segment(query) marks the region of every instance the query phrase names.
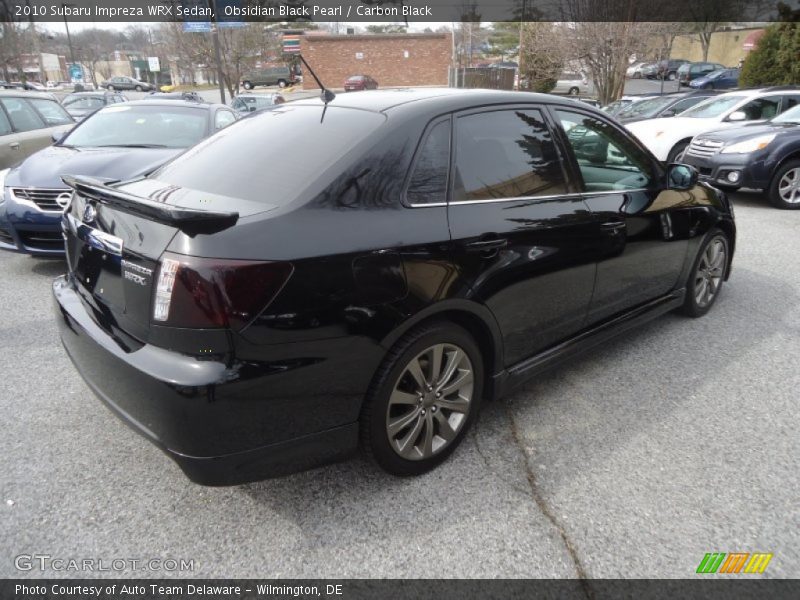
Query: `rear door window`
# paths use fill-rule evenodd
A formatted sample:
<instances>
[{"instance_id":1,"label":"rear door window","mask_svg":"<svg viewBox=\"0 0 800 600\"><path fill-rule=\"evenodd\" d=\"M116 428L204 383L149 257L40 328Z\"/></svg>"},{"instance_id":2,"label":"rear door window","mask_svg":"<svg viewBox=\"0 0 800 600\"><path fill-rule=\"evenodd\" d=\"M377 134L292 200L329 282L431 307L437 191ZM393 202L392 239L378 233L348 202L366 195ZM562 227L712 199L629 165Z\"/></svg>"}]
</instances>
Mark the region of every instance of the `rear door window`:
<instances>
[{"instance_id":1,"label":"rear door window","mask_svg":"<svg viewBox=\"0 0 800 600\"><path fill-rule=\"evenodd\" d=\"M495 199L560 195L566 193L566 182L557 150L550 130L540 110L525 108L493 111L462 116L457 118L456 153L452 201L477 201Z\"/></svg>"},{"instance_id":2,"label":"rear door window","mask_svg":"<svg viewBox=\"0 0 800 600\"><path fill-rule=\"evenodd\" d=\"M447 184L450 157L451 126L449 118L435 124L428 132L420 147L416 158L406 194L407 201L411 204L428 204L446 202Z\"/></svg>"},{"instance_id":3,"label":"rear door window","mask_svg":"<svg viewBox=\"0 0 800 600\"><path fill-rule=\"evenodd\" d=\"M7 112L12 125L15 131L22 132L45 128L46 126L42 119L33 108L24 99L18 98L2 98L0 100Z\"/></svg>"}]
</instances>

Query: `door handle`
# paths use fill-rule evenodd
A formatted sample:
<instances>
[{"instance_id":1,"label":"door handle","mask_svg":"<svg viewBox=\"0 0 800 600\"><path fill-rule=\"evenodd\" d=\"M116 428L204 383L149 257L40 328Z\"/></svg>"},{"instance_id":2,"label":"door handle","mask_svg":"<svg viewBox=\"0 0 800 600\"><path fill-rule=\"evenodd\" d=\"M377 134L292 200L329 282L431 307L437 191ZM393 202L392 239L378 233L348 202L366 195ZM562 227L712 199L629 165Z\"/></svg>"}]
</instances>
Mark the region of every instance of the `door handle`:
<instances>
[{"instance_id":1,"label":"door handle","mask_svg":"<svg viewBox=\"0 0 800 600\"><path fill-rule=\"evenodd\" d=\"M508 242L505 238L493 238L485 239L485 238L466 243L465 242L465 247L468 252L477 252L486 253L496 251L507 246Z\"/></svg>"},{"instance_id":2,"label":"door handle","mask_svg":"<svg viewBox=\"0 0 800 600\"><path fill-rule=\"evenodd\" d=\"M13 150L15 150L19 149L20 145L20 143L18 142L13 142L9 144L9 147Z\"/></svg>"},{"instance_id":3,"label":"door handle","mask_svg":"<svg viewBox=\"0 0 800 600\"><path fill-rule=\"evenodd\" d=\"M608 233L612 235L616 235L620 233L625 230L626 226L625 221L612 221L608 222L600 223L600 229L604 232Z\"/></svg>"}]
</instances>

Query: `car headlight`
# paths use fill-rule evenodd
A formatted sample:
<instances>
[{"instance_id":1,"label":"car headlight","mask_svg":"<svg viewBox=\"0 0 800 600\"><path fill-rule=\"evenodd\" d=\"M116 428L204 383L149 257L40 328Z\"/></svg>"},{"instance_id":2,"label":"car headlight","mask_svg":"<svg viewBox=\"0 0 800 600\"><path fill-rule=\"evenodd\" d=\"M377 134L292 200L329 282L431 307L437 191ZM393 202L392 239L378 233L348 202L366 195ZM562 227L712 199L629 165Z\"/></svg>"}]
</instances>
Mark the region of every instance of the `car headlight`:
<instances>
[{"instance_id":1,"label":"car headlight","mask_svg":"<svg viewBox=\"0 0 800 600\"><path fill-rule=\"evenodd\" d=\"M6 169L0 170L0 204L3 204L5 201L5 181L6 177L10 170L11 169Z\"/></svg>"},{"instance_id":2,"label":"car headlight","mask_svg":"<svg viewBox=\"0 0 800 600\"><path fill-rule=\"evenodd\" d=\"M724 147L721 151L721 153L750 153L764 148L770 144L775 138L775 134L769 134L756 137Z\"/></svg>"}]
</instances>

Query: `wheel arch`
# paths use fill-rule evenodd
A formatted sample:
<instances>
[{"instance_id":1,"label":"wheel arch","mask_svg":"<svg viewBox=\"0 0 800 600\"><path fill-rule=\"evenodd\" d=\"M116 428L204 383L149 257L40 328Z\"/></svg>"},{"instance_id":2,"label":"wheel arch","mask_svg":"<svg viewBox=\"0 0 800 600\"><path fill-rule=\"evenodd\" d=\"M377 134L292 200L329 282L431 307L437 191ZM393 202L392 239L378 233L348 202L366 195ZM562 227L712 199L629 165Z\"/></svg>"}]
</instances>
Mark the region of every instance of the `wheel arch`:
<instances>
[{"instance_id":1,"label":"wheel arch","mask_svg":"<svg viewBox=\"0 0 800 600\"><path fill-rule=\"evenodd\" d=\"M733 222L725 219L721 219L716 223L716 227L720 229L725 235L728 241L729 246L729 250L724 280L727 281L730 275L732 262L735 250L736 240L736 234Z\"/></svg>"},{"instance_id":2,"label":"wheel arch","mask_svg":"<svg viewBox=\"0 0 800 600\"><path fill-rule=\"evenodd\" d=\"M404 322L385 337L381 342L381 346L388 350L404 335L409 331L424 324L436 321L449 321L462 327L473 336L481 352L486 376L484 384L484 398L489 399L495 396L494 377L504 370L502 336L494 316L486 306L472 301L461 299L452 299L439 302L428 307Z\"/></svg>"}]
</instances>

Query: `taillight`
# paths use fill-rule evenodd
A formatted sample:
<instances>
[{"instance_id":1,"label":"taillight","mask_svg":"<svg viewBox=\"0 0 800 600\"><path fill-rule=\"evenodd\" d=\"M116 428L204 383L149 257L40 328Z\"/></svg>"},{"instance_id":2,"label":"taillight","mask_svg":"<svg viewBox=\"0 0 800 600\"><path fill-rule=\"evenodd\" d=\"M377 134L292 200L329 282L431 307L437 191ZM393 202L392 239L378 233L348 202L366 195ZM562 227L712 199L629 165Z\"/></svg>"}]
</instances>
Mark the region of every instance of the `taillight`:
<instances>
[{"instance_id":1,"label":"taillight","mask_svg":"<svg viewBox=\"0 0 800 600\"><path fill-rule=\"evenodd\" d=\"M153 308L153 321L167 326L190 328L231 328L239 331L252 321L274 298L289 278L293 269L290 263L238 260L199 258L165 253L160 265Z\"/></svg>"}]
</instances>

